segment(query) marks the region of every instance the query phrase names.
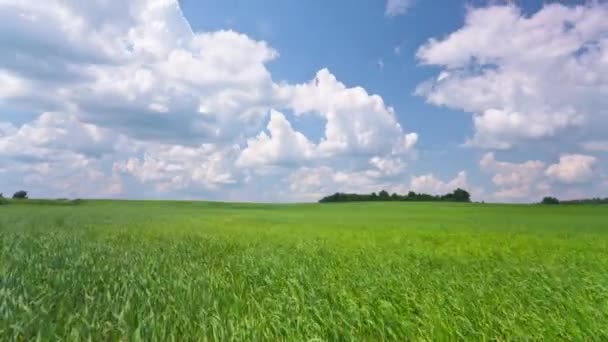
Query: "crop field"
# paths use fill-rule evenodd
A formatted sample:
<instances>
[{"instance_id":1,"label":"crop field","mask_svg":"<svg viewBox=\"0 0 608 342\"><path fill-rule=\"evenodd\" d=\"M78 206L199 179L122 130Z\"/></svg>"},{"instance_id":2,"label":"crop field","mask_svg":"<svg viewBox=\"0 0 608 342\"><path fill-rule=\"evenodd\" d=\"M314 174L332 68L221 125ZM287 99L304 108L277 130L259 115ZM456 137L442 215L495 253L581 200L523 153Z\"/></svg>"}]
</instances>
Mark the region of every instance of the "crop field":
<instances>
[{"instance_id":1,"label":"crop field","mask_svg":"<svg viewBox=\"0 0 608 342\"><path fill-rule=\"evenodd\" d=\"M171 341L208 340L276 341L483 340L543 339L548 340L608 340L608 206L576 205L564 206L421 203L370 203L281 205L118 201L50 202L29 200L0 206L0 340L148 340Z\"/></svg>"}]
</instances>

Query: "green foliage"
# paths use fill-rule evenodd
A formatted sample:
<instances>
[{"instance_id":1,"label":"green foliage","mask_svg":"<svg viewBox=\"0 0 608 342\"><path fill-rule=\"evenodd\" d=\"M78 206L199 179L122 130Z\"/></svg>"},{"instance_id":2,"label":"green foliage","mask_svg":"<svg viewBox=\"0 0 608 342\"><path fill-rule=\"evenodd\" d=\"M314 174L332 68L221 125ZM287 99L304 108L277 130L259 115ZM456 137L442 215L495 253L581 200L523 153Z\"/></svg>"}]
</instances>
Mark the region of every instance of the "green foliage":
<instances>
[{"instance_id":1,"label":"green foliage","mask_svg":"<svg viewBox=\"0 0 608 342\"><path fill-rule=\"evenodd\" d=\"M586 199L570 200L560 201L560 203L565 204L608 204L608 198L588 198L590 199Z\"/></svg>"},{"instance_id":2,"label":"green foliage","mask_svg":"<svg viewBox=\"0 0 608 342\"><path fill-rule=\"evenodd\" d=\"M557 198L553 197L544 197L541 203L544 204L551 205L555 205L560 204L560 202Z\"/></svg>"},{"instance_id":3,"label":"green foliage","mask_svg":"<svg viewBox=\"0 0 608 342\"><path fill-rule=\"evenodd\" d=\"M15 192L12 198L15 199L26 199L28 198L27 193L26 191L21 190L16 192Z\"/></svg>"},{"instance_id":4,"label":"green foliage","mask_svg":"<svg viewBox=\"0 0 608 342\"><path fill-rule=\"evenodd\" d=\"M9 203L16 205L33 206L31 205L38 206L73 206L78 205L84 203L84 201L79 199L72 200L66 199L28 199L27 201L17 200L13 200Z\"/></svg>"},{"instance_id":5,"label":"green foliage","mask_svg":"<svg viewBox=\"0 0 608 342\"><path fill-rule=\"evenodd\" d=\"M608 227L606 206L531 206L447 203L407 203L399 202L335 204L269 205L177 202L86 201L78 205L35 205L27 201L0 209L0 340L185 341L201 340L222 341L344 341L421 340L431 341L478 340L563 340L608 341Z\"/></svg>"},{"instance_id":6,"label":"green foliage","mask_svg":"<svg viewBox=\"0 0 608 342\"><path fill-rule=\"evenodd\" d=\"M346 202L350 202L397 201L406 201L429 202L435 201L458 202L471 202L470 194L465 190L459 188L451 193L439 196L421 193L416 193L411 191L406 195L403 196L395 193L389 195L387 191L383 190L377 195L376 193L369 194L334 193L335 194L322 198L318 203Z\"/></svg>"},{"instance_id":7,"label":"green foliage","mask_svg":"<svg viewBox=\"0 0 608 342\"><path fill-rule=\"evenodd\" d=\"M458 188L451 194L446 195L451 197L449 199L455 202L471 202L470 195L466 190L459 188Z\"/></svg>"}]
</instances>

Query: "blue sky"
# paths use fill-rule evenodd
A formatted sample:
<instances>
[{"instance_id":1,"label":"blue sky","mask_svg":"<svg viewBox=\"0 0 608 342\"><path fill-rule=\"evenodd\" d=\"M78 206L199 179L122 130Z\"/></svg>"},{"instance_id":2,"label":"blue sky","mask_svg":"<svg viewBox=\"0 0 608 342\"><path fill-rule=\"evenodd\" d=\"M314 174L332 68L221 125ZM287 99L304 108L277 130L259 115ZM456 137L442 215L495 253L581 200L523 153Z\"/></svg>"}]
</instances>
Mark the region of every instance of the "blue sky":
<instances>
[{"instance_id":1,"label":"blue sky","mask_svg":"<svg viewBox=\"0 0 608 342\"><path fill-rule=\"evenodd\" d=\"M606 172L608 100L608 24L604 23L608 5L601 1L526 2L393 0L383 1L250 1L138 0L125 4L118 1L82 3L65 0L36 6L8 0L0 4L0 78L5 86L0 91L0 191L30 190L33 196L54 197L183 198L265 201L312 201L333 191L419 191L442 193L462 186L472 191L475 200L529 202L548 194L568 198L608 195L608 176Z\"/></svg>"}]
</instances>

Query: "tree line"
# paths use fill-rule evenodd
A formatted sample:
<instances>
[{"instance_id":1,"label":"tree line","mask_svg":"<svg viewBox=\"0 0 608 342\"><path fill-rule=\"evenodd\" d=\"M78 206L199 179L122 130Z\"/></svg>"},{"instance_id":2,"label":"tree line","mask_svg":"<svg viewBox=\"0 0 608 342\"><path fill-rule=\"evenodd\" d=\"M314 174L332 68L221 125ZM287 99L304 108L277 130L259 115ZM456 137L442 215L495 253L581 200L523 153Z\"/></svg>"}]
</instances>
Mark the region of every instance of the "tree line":
<instances>
[{"instance_id":1,"label":"tree line","mask_svg":"<svg viewBox=\"0 0 608 342\"><path fill-rule=\"evenodd\" d=\"M466 190L459 188L450 193L442 195L434 195L422 193L418 193L411 191L405 195L401 195L396 193L390 194L387 191L383 190L378 193L365 194L347 193L337 193L325 197L318 201L321 203L346 202L361 202L384 201L409 201L430 202L434 201L457 202L471 202L470 195Z\"/></svg>"},{"instance_id":2,"label":"tree line","mask_svg":"<svg viewBox=\"0 0 608 342\"><path fill-rule=\"evenodd\" d=\"M608 204L608 198L598 198L600 197L584 199L570 200L560 200L554 197L547 196L549 197L544 197L540 204L544 204L552 205L563 204Z\"/></svg>"}]
</instances>

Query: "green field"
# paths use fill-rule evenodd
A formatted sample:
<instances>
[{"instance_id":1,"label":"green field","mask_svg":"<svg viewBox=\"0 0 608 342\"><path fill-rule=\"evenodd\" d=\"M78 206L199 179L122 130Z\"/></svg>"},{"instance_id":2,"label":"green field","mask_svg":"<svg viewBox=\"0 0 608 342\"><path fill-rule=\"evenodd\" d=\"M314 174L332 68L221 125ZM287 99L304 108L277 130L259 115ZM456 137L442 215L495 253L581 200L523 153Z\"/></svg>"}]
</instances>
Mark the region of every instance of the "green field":
<instances>
[{"instance_id":1,"label":"green field","mask_svg":"<svg viewBox=\"0 0 608 342\"><path fill-rule=\"evenodd\" d=\"M608 206L534 206L428 203L373 203L278 205L231 204L183 202L133 202L87 201L76 205L26 201L0 206L0 340L119 340L291 340L486 340L491 339L608 340Z\"/></svg>"}]
</instances>

